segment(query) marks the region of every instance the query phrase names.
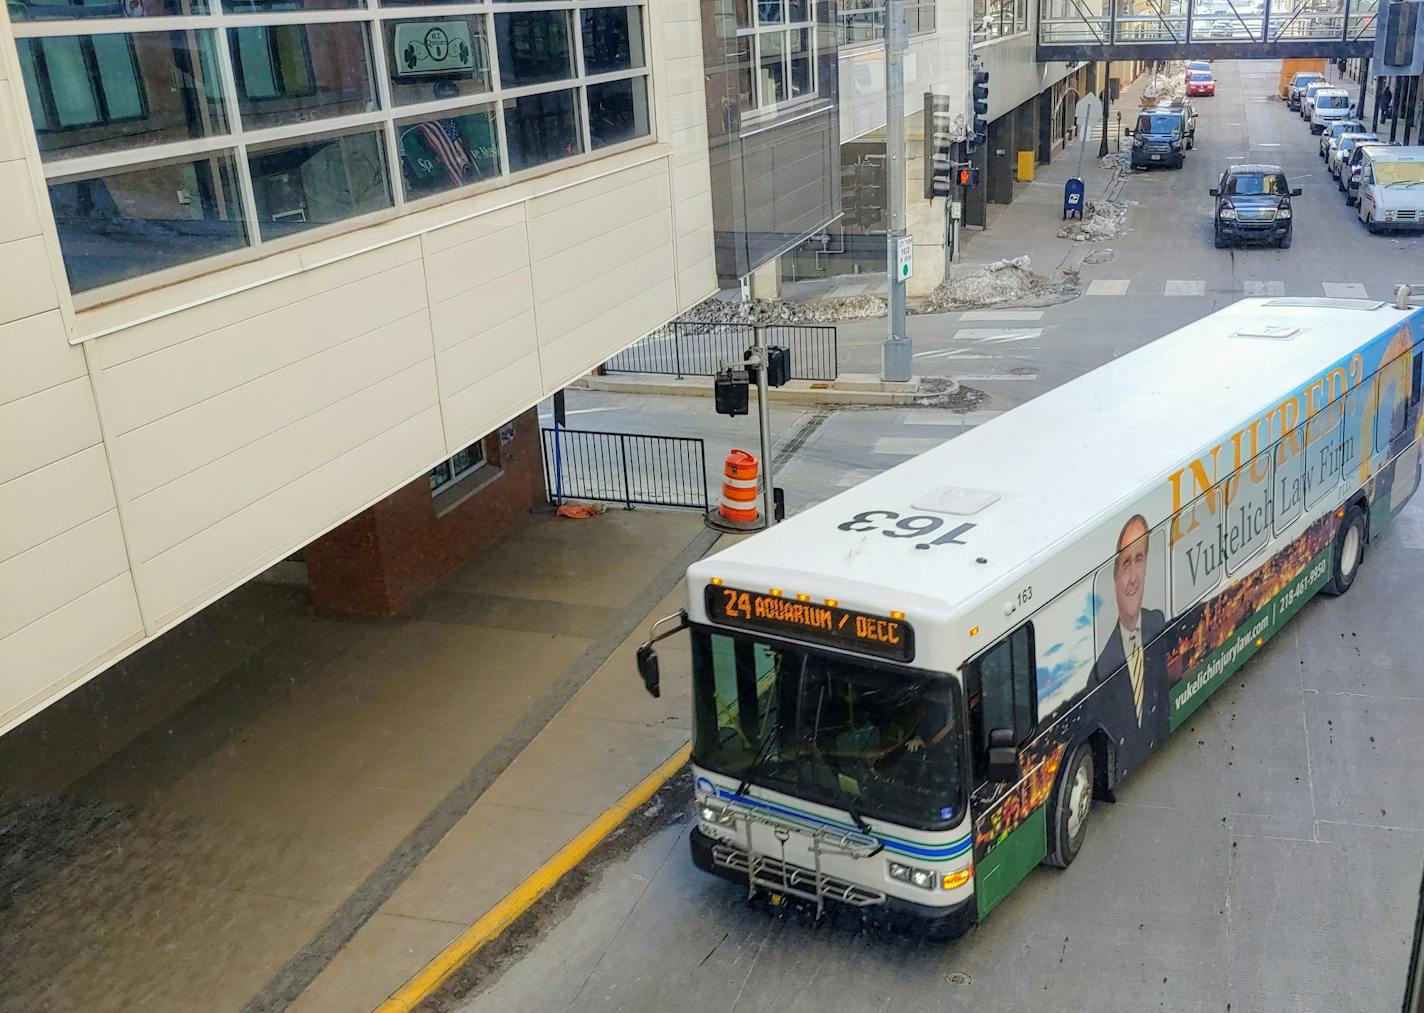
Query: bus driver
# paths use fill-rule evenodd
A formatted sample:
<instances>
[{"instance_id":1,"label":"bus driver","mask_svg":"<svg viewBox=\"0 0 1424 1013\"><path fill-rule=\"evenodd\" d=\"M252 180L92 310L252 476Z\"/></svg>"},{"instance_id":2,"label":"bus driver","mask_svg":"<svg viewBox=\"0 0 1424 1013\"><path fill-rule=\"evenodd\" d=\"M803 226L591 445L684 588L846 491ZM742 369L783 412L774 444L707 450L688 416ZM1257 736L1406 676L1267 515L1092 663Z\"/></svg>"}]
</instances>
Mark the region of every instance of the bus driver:
<instances>
[{"instance_id":1,"label":"bus driver","mask_svg":"<svg viewBox=\"0 0 1424 1013\"><path fill-rule=\"evenodd\" d=\"M1148 522L1140 515L1132 516L1120 532L1112 573L1119 618L1093 669L1090 688L1109 683L1095 696L1097 711L1118 743L1118 766L1125 773L1136 769L1157 741L1164 740L1170 731L1165 654L1157 641L1166 624L1163 612L1142 607L1150 542Z\"/></svg>"}]
</instances>

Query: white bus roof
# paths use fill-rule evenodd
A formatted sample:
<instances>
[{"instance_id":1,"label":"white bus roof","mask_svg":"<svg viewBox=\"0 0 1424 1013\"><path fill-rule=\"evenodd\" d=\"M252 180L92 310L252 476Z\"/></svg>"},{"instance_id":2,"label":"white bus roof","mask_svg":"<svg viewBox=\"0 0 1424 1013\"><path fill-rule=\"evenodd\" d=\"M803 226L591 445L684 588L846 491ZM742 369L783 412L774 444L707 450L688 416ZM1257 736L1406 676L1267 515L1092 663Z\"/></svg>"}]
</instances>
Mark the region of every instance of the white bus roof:
<instances>
[{"instance_id":1,"label":"white bus roof","mask_svg":"<svg viewBox=\"0 0 1424 1013\"><path fill-rule=\"evenodd\" d=\"M1347 354L1416 312L1369 300L1306 298L1244 299L1073 380L771 528L691 566L690 589L717 575L730 586L842 597L848 606L867 607L869 597L948 618L965 610L1044 552L1124 509L1234 427L1259 414ZM912 504L947 487L995 493L999 499L968 518L945 515L935 537L965 520L975 523L971 549L952 545L916 550L918 539L839 531L837 526L866 511L894 511L902 517L926 513ZM1301 329L1289 339L1243 335L1268 324Z\"/></svg>"}]
</instances>

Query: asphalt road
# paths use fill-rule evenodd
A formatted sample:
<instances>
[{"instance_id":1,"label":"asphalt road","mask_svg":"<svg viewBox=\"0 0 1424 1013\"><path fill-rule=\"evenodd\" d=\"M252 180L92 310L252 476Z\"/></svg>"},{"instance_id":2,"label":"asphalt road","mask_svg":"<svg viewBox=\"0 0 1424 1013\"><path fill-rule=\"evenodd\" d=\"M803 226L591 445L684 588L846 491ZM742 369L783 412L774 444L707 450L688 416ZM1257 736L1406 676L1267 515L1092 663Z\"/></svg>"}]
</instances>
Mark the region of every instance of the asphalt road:
<instances>
[{"instance_id":1,"label":"asphalt road","mask_svg":"<svg viewBox=\"0 0 1424 1013\"><path fill-rule=\"evenodd\" d=\"M1069 871L1038 868L983 924L957 943L937 945L779 916L746 904L744 891L696 871L687 856L686 821L661 830L604 867L581 893L547 911L510 959L450 1006L467 1010L776 1011L959 1009L986 1011L1389 1011L1400 1004L1424 846L1424 735L1424 695L1417 650L1424 609L1416 584L1424 566L1423 496L1371 550L1348 597L1315 600L1199 712L1110 804L1096 808L1084 853ZM1197 147L1184 170L1133 175L1123 195L1140 203L1110 262L1085 270L1084 283L1106 279L1122 294L1081 297L1029 322L1043 338L974 365L986 377L1022 365L1037 370L1028 380L985 381L989 410L1001 410L1242 296L1246 283L1278 282L1285 295L1326 295L1322 286L1359 284L1374 298L1424 271L1421 240L1369 235L1355 222L1316 157L1316 139L1270 95L1276 65L1219 65L1220 94L1202 102ZM976 419L942 412L842 411L823 416L786 408L774 423L782 437L816 425L782 473L804 503L900 460L924 439L951 437ZM1244 160L1278 161L1301 187L1293 249L1218 251L1211 247L1207 190L1225 163ZM707 426L680 398L649 398L639 404L582 394L569 403L606 427ZM957 319L921 318L923 349L952 348ZM745 419L710 422L717 440L739 437ZM953 356L920 360L954 374Z\"/></svg>"}]
</instances>

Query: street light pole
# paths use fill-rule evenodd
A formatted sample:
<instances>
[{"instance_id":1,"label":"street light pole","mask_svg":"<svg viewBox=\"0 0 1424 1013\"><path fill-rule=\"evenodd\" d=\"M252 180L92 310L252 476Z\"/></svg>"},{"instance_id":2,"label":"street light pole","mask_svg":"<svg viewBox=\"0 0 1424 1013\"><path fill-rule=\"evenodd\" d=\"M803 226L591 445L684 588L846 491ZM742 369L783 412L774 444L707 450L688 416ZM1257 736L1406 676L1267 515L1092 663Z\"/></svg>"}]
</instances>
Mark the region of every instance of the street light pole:
<instances>
[{"instance_id":1,"label":"street light pole","mask_svg":"<svg viewBox=\"0 0 1424 1013\"><path fill-rule=\"evenodd\" d=\"M906 182L906 154L904 94L904 57L908 44L908 28L905 18L905 0L887 0L885 36L888 202L887 255L888 294L888 334L882 346L882 381L907 381L911 379L913 366L912 347L907 334L905 277L902 273L902 265L907 265L911 257L901 256L902 242L908 239L905 224Z\"/></svg>"}]
</instances>

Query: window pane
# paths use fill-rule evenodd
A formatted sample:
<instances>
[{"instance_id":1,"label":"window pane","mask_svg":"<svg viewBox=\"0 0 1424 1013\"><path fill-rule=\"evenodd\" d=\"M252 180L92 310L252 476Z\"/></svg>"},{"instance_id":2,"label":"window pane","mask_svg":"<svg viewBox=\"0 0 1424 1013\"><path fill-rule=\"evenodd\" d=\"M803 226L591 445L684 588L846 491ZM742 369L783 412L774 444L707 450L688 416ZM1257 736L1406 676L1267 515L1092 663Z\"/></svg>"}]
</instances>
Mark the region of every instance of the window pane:
<instances>
[{"instance_id":1,"label":"window pane","mask_svg":"<svg viewBox=\"0 0 1424 1013\"><path fill-rule=\"evenodd\" d=\"M391 199L380 133L367 133L307 140L297 144L263 150L249 156L259 228L264 239L280 237L389 207Z\"/></svg>"},{"instance_id":2,"label":"window pane","mask_svg":"<svg viewBox=\"0 0 1424 1013\"><path fill-rule=\"evenodd\" d=\"M777 24L783 22L783 0L758 0L756 5L759 24Z\"/></svg>"},{"instance_id":3,"label":"window pane","mask_svg":"<svg viewBox=\"0 0 1424 1013\"><path fill-rule=\"evenodd\" d=\"M17 40L27 95L35 118L38 146L46 159L77 156L223 134L227 129L215 67L212 31L196 31Z\"/></svg>"},{"instance_id":4,"label":"window pane","mask_svg":"<svg viewBox=\"0 0 1424 1013\"><path fill-rule=\"evenodd\" d=\"M752 40L750 36L737 39L733 59L735 64L739 103L742 109L755 109L756 103L754 91L754 73L751 53Z\"/></svg>"},{"instance_id":5,"label":"window pane","mask_svg":"<svg viewBox=\"0 0 1424 1013\"><path fill-rule=\"evenodd\" d=\"M218 152L196 161L153 166L51 184L48 189L70 286L77 292L243 247L248 243L231 152Z\"/></svg>"},{"instance_id":6,"label":"window pane","mask_svg":"<svg viewBox=\"0 0 1424 1013\"><path fill-rule=\"evenodd\" d=\"M812 0L788 0L788 21L792 23L805 22L812 20Z\"/></svg>"},{"instance_id":7,"label":"window pane","mask_svg":"<svg viewBox=\"0 0 1424 1013\"><path fill-rule=\"evenodd\" d=\"M229 13L238 14L310 10L347 9L365 7L363 0L223 0L223 8Z\"/></svg>"},{"instance_id":8,"label":"window pane","mask_svg":"<svg viewBox=\"0 0 1424 1013\"><path fill-rule=\"evenodd\" d=\"M397 124L402 174L407 195L412 199L475 183L498 176L499 166L497 129L492 106L476 110L456 112L437 117L402 121Z\"/></svg>"},{"instance_id":9,"label":"window pane","mask_svg":"<svg viewBox=\"0 0 1424 1013\"><path fill-rule=\"evenodd\" d=\"M386 21L385 34L393 103L401 105L486 93L491 87L488 48L484 18L478 15L431 20Z\"/></svg>"},{"instance_id":10,"label":"window pane","mask_svg":"<svg viewBox=\"0 0 1424 1013\"><path fill-rule=\"evenodd\" d=\"M574 77L572 36L570 29L570 13L566 11L539 11L496 15L496 26L500 79L503 87L512 88Z\"/></svg>"},{"instance_id":11,"label":"window pane","mask_svg":"<svg viewBox=\"0 0 1424 1013\"><path fill-rule=\"evenodd\" d=\"M517 171L557 159L581 153L576 93L571 89L522 97L504 102L506 136L509 152L510 171Z\"/></svg>"},{"instance_id":12,"label":"window pane","mask_svg":"<svg viewBox=\"0 0 1424 1013\"><path fill-rule=\"evenodd\" d=\"M428 474L431 491L434 492L451 482L450 462L445 461L433 468Z\"/></svg>"},{"instance_id":13,"label":"window pane","mask_svg":"<svg viewBox=\"0 0 1424 1013\"><path fill-rule=\"evenodd\" d=\"M371 111L377 108L370 71L368 40L364 24L352 23L282 25L228 29L239 107L246 128L256 129Z\"/></svg>"},{"instance_id":14,"label":"window pane","mask_svg":"<svg viewBox=\"0 0 1424 1013\"><path fill-rule=\"evenodd\" d=\"M582 37L585 73L592 75L636 68L645 67L641 8L615 7L582 11Z\"/></svg>"},{"instance_id":15,"label":"window pane","mask_svg":"<svg viewBox=\"0 0 1424 1013\"><path fill-rule=\"evenodd\" d=\"M732 0L733 9L736 27L741 28L751 28L752 22L750 7L751 0Z\"/></svg>"},{"instance_id":16,"label":"window pane","mask_svg":"<svg viewBox=\"0 0 1424 1013\"><path fill-rule=\"evenodd\" d=\"M112 0L9 0L7 7L11 20L17 22L25 21L137 17L178 16L186 14L205 14L209 12L207 0L127 0L123 4Z\"/></svg>"},{"instance_id":17,"label":"window pane","mask_svg":"<svg viewBox=\"0 0 1424 1013\"><path fill-rule=\"evenodd\" d=\"M811 47L812 29L798 29L790 32L791 45L790 74L791 72L790 93L793 97L808 94L813 91L813 79L812 68L813 52Z\"/></svg>"},{"instance_id":18,"label":"window pane","mask_svg":"<svg viewBox=\"0 0 1424 1013\"><path fill-rule=\"evenodd\" d=\"M760 103L765 105L783 101L787 98L785 70L783 59L785 44L785 36L779 32L758 35L757 40L759 55L760 81Z\"/></svg>"},{"instance_id":19,"label":"window pane","mask_svg":"<svg viewBox=\"0 0 1424 1013\"><path fill-rule=\"evenodd\" d=\"M588 93L591 141L591 147L595 149L650 134L646 78L639 77L588 86Z\"/></svg>"}]
</instances>

